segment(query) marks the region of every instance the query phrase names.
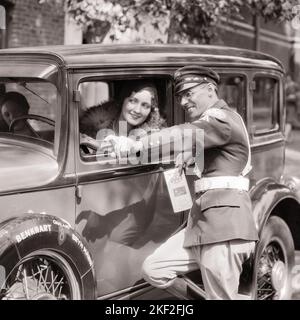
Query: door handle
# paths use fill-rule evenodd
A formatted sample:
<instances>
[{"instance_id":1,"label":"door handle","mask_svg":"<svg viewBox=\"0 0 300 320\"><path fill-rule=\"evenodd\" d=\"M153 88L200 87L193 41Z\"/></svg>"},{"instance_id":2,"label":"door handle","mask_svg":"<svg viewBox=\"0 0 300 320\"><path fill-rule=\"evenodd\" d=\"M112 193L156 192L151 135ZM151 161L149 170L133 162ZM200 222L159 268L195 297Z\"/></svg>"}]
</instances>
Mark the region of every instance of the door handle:
<instances>
[{"instance_id":1,"label":"door handle","mask_svg":"<svg viewBox=\"0 0 300 320\"><path fill-rule=\"evenodd\" d=\"M77 204L80 204L81 203L82 195L82 185L77 185L75 191L75 195Z\"/></svg>"}]
</instances>

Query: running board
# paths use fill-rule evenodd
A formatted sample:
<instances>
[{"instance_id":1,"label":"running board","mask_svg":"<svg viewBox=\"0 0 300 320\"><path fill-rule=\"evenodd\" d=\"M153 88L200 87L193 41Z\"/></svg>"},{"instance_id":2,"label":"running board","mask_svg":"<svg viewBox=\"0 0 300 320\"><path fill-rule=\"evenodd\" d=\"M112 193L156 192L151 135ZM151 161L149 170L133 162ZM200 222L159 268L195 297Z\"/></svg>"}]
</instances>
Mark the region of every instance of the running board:
<instances>
[{"instance_id":1,"label":"running board","mask_svg":"<svg viewBox=\"0 0 300 320\"><path fill-rule=\"evenodd\" d=\"M187 277L184 275L181 276L181 277L185 282L188 288L189 289L194 293L199 296L203 298L204 299L206 299L206 294L204 290L202 289L191 280Z\"/></svg>"},{"instance_id":2,"label":"running board","mask_svg":"<svg viewBox=\"0 0 300 320\"><path fill-rule=\"evenodd\" d=\"M204 290L200 288L197 284L187 277L183 275L181 275L174 279L174 280L170 286L165 289L166 291L170 293L177 298L181 300L191 300L206 299L206 294Z\"/></svg>"}]
</instances>

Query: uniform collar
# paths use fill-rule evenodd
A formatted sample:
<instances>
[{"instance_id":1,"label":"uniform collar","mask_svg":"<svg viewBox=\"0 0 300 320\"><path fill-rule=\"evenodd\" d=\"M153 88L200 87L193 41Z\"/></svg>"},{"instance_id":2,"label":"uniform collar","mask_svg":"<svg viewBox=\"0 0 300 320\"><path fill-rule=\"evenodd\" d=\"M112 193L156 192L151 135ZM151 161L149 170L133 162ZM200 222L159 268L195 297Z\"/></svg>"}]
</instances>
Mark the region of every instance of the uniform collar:
<instances>
[{"instance_id":1,"label":"uniform collar","mask_svg":"<svg viewBox=\"0 0 300 320\"><path fill-rule=\"evenodd\" d=\"M214 108L222 109L225 108L229 108L228 104L222 99L219 99L219 100L203 112L201 116L200 117L200 118L204 116L206 111L207 111ZM189 121L188 123L190 123Z\"/></svg>"},{"instance_id":2,"label":"uniform collar","mask_svg":"<svg viewBox=\"0 0 300 320\"><path fill-rule=\"evenodd\" d=\"M217 108L221 109L225 107L226 108L228 108L228 105L223 99L219 99L217 102L207 109L213 108Z\"/></svg>"}]
</instances>

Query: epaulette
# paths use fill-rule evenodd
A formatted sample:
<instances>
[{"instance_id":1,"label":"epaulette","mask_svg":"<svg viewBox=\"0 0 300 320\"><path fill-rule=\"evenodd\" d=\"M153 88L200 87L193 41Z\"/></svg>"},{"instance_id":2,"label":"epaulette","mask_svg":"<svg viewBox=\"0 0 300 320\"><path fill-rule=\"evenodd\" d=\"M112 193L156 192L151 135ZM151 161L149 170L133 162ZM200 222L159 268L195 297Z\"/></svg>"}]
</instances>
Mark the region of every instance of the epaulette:
<instances>
[{"instance_id":1,"label":"epaulette","mask_svg":"<svg viewBox=\"0 0 300 320\"><path fill-rule=\"evenodd\" d=\"M222 110L218 108L210 108L206 110L203 114L204 117L208 116L209 117L213 117L219 120L223 120L227 117L225 112Z\"/></svg>"}]
</instances>

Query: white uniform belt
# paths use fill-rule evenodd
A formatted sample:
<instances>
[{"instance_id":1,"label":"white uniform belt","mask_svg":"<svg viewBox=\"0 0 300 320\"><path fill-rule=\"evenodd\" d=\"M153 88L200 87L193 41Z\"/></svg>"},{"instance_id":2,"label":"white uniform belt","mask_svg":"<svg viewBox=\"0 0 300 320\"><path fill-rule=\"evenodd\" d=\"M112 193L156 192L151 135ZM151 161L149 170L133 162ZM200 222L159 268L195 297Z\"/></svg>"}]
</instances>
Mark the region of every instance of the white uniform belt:
<instances>
[{"instance_id":1,"label":"white uniform belt","mask_svg":"<svg viewBox=\"0 0 300 320\"><path fill-rule=\"evenodd\" d=\"M249 189L249 179L242 176L221 176L217 177L212 177L202 178L195 181L195 191L196 193L206 191L212 189L216 189L220 188L225 189L234 189L248 191Z\"/></svg>"}]
</instances>

